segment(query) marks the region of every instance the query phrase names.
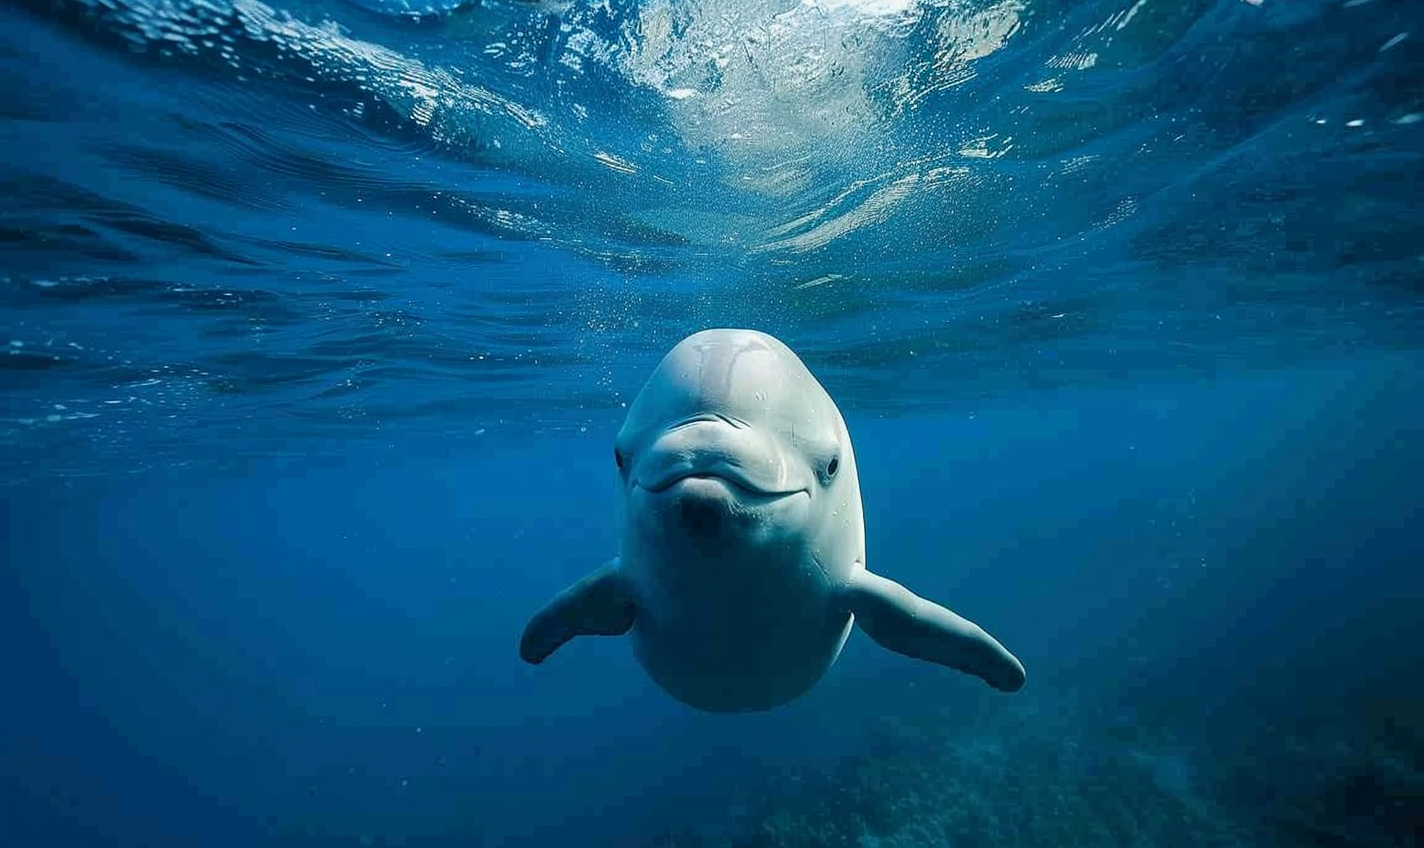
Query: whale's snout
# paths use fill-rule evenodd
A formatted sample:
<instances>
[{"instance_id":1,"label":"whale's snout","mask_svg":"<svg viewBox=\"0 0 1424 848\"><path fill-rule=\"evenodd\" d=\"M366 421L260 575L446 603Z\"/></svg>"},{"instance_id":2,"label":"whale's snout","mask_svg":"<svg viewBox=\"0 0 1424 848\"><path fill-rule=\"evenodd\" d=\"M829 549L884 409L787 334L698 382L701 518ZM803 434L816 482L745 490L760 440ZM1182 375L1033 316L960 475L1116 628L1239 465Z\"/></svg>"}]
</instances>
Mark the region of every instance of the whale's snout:
<instances>
[{"instance_id":1,"label":"whale's snout","mask_svg":"<svg viewBox=\"0 0 1424 848\"><path fill-rule=\"evenodd\" d=\"M667 427L649 447L634 469L636 485L649 492L663 492L686 480L719 480L751 496L779 496L805 490L805 483L795 479L793 467L785 460L771 436L737 419L725 415L703 414L681 420Z\"/></svg>"}]
</instances>

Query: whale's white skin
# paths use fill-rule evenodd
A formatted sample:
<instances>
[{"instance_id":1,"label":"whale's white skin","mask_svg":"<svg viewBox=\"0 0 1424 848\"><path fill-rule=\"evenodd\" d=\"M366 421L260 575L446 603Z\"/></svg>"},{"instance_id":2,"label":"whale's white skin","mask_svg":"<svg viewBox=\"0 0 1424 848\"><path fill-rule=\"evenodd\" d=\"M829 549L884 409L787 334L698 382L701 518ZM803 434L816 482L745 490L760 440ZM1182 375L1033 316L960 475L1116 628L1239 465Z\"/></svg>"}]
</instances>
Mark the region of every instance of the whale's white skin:
<instances>
[{"instance_id":1,"label":"whale's white skin","mask_svg":"<svg viewBox=\"0 0 1424 848\"><path fill-rule=\"evenodd\" d=\"M622 538L620 554L556 596L529 621L519 647L523 660L539 664L576 635L630 635L639 664L662 689L686 704L712 713L774 709L807 692L835 662L855 622L881 647L978 676L996 689L1016 692L1026 681L1022 664L979 626L866 569L865 532L856 463L845 421L829 395L791 348L769 335L752 330L712 329L693 334L674 347L657 366L628 412L614 450L622 492Z\"/></svg>"}]
</instances>

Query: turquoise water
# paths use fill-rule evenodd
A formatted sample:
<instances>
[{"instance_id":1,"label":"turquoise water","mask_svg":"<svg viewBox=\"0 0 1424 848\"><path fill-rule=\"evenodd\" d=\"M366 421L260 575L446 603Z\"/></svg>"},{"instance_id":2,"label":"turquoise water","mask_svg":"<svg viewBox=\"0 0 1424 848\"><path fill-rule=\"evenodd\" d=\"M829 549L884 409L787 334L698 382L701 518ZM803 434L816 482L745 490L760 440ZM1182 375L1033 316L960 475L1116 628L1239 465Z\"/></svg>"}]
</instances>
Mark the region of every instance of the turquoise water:
<instances>
[{"instance_id":1,"label":"turquoise water","mask_svg":"<svg viewBox=\"0 0 1424 848\"><path fill-rule=\"evenodd\" d=\"M0 845L530 846L1415 845L1424 837L1424 741L1419 610L1424 539L1421 276L1424 272L1424 16L1413 2L925 0L498 2L17 0L0 12L0 477L7 526L0 586ZM882 651L860 634L815 691L777 712L730 718L690 713L647 681L621 639L581 640L536 669L514 652L523 622L552 594L616 551L612 436L650 369L684 335L708 326L756 326L795 348L846 413L860 461L872 566L984 624L1026 662L1030 685L1012 696Z\"/></svg>"}]
</instances>

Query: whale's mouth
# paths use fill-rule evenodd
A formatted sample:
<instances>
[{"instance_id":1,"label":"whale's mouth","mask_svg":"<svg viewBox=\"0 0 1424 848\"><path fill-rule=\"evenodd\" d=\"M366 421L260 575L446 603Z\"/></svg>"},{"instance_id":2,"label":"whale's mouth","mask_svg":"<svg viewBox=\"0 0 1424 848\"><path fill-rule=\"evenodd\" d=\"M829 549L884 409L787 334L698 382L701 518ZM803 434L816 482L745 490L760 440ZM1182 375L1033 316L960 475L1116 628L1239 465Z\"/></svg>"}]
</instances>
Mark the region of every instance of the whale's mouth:
<instances>
[{"instance_id":1,"label":"whale's mouth","mask_svg":"<svg viewBox=\"0 0 1424 848\"><path fill-rule=\"evenodd\" d=\"M757 485L746 477L731 470L705 471L688 470L667 474L654 481L640 484L640 488L652 494L669 492L675 489L690 490L710 489L719 485L740 498L768 501L805 493L805 489L768 489Z\"/></svg>"},{"instance_id":2,"label":"whale's mouth","mask_svg":"<svg viewBox=\"0 0 1424 848\"><path fill-rule=\"evenodd\" d=\"M730 498L745 502L766 502L806 492L805 488L779 474L770 473L759 466L749 467L745 460L728 453L687 453L651 457L652 461L640 468L635 484L649 494L673 493L682 495Z\"/></svg>"},{"instance_id":3,"label":"whale's mouth","mask_svg":"<svg viewBox=\"0 0 1424 848\"><path fill-rule=\"evenodd\" d=\"M810 495L809 487L814 481L807 475L799 474L800 466L784 452L771 434L740 419L724 414L701 413L677 421L663 429L645 450L641 450L630 470L631 484L651 495L673 494L681 498L710 499L746 504L763 503L798 494Z\"/></svg>"}]
</instances>

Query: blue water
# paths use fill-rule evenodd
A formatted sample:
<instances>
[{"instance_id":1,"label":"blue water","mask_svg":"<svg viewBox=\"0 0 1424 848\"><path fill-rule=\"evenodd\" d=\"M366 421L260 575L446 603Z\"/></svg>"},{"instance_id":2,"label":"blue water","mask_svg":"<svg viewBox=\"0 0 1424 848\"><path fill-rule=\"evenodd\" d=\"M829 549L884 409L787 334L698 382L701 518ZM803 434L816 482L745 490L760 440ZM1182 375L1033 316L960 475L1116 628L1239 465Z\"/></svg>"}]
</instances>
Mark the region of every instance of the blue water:
<instances>
[{"instance_id":1,"label":"blue water","mask_svg":"<svg viewBox=\"0 0 1424 848\"><path fill-rule=\"evenodd\" d=\"M1424 844L1424 283L1424 7L1410 0L918 0L501 0L13 0L0 9L0 485L5 521L0 590L0 846L565 846L783 848L978 846L1409 846ZM514 647L531 611L615 551L612 435L650 368L678 338L709 325L771 331L798 351L845 411L859 456L872 567L984 624L1026 663L1030 684L1016 695L882 651L861 634L810 695L771 713L711 717L682 708L645 678L622 639L580 639L540 668L522 665Z\"/></svg>"}]
</instances>

